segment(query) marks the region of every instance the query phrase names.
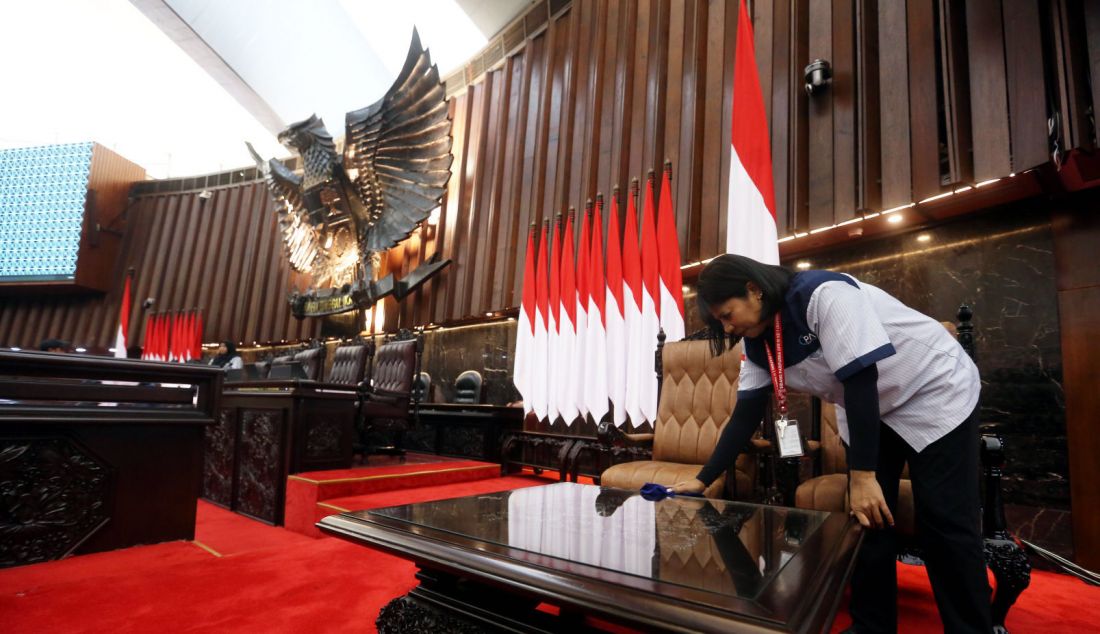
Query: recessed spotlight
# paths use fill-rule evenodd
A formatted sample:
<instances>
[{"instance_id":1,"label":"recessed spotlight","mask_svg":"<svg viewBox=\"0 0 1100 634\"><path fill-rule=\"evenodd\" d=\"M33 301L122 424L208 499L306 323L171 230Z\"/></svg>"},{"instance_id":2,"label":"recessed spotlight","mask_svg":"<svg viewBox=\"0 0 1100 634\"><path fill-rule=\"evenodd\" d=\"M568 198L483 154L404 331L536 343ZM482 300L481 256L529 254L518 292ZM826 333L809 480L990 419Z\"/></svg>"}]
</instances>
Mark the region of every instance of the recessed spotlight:
<instances>
[{"instance_id":1,"label":"recessed spotlight","mask_svg":"<svg viewBox=\"0 0 1100 634\"><path fill-rule=\"evenodd\" d=\"M916 238L918 242L927 242L931 240L931 235L926 233L921 233L923 234L919 234Z\"/></svg>"},{"instance_id":2,"label":"recessed spotlight","mask_svg":"<svg viewBox=\"0 0 1100 634\"><path fill-rule=\"evenodd\" d=\"M796 268L803 270L808 270L811 266L811 262L803 260L796 263Z\"/></svg>"},{"instance_id":3,"label":"recessed spotlight","mask_svg":"<svg viewBox=\"0 0 1100 634\"><path fill-rule=\"evenodd\" d=\"M895 224L899 223L903 221L903 216L899 213L895 213L888 216L887 219L888 222Z\"/></svg>"},{"instance_id":4,"label":"recessed spotlight","mask_svg":"<svg viewBox=\"0 0 1100 634\"><path fill-rule=\"evenodd\" d=\"M76 349L75 347L75 352L79 353L83 353L86 352L86 348L81 347L77 347Z\"/></svg>"}]
</instances>

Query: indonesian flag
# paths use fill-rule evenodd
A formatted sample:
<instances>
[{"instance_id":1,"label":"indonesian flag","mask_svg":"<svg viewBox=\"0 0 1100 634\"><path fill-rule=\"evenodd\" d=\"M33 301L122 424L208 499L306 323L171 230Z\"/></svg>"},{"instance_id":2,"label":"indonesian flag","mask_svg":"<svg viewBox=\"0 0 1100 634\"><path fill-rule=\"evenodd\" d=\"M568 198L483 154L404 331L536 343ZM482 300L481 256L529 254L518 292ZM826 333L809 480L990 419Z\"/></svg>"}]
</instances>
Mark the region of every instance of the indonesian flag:
<instances>
[{"instance_id":1,"label":"indonesian flag","mask_svg":"<svg viewBox=\"0 0 1100 634\"><path fill-rule=\"evenodd\" d=\"M182 316L177 312L171 315L170 329L167 348L168 352L167 361L179 361L180 357L178 348L181 338L182 320Z\"/></svg>"},{"instance_id":2,"label":"indonesian flag","mask_svg":"<svg viewBox=\"0 0 1100 634\"><path fill-rule=\"evenodd\" d=\"M193 352L195 345L194 343L196 338L195 327L195 311L188 311L185 318L185 335L182 350L183 359L186 363L194 358Z\"/></svg>"},{"instance_id":3,"label":"indonesian flag","mask_svg":"<svg viewBox=\"0 0 1100 634\"><path fill-rule=\"evenodd\" d=\"M656 421L658 397L658 384L654 370L658 335L660 328L660 281L658 243L656 231L655 218L656 209L654 197L655 177L650 172L646 188L641 221L641 252L643 256L641 260L643 286L641 319L641 338L643 355L642 362L637 366L641 410L645 420L651 422Z\"/></svg>"},{"instance_id":4,"label":"indonesian flag","mask_svg":"<svg viewBox=\"0 0 1100 634\"><path fill-rule=\"evenodd\" d=\"M626 419L627 345L627 334L624 309L626 300L625 285L623 277L623 261L619 228L618 191L616 190L612 197L606 245L606 293L605 322L607 377L608 396L613 408L613 421L616 426L622 426Z\"/></svg>"},{"instance_id":5,"label":"indonesian flag","mask_svg":"<svg viewBox=\"0 0 1100 634\"><path fill-rule=\"evenodd\" d=\"M127 358L127 339L129 328L129 318L131 307L131 277L127 275L120 308L119 321L119 325L114 346L115 350L114 356L117 358Z\"/></svg>"},{"instance_id":6,"label":"indonesian flag","mask_svg":"<svg viewBox=\"0 0 1100 634\"><path fill-rule=\"evenodd\" d=\"M752 27L744 0L740 0L734 74L734 94L732 112L732 137L727 218L727 252L748 256L763 263L779 264L773 179L767 123L754 54Z\"/></svg>"},{"instance_id":7,"label":"indonesian flag","mask_svg":"<svg viewBox=\"0 0 1100 634\"><path fill-rule=\"evenodd\" d=\"M548 297L547 242L550 236L549 224L547 220L543 225L536 258L535 279L535 304L531 374L528 379L531 386L530 407L538 419L546 419L548 415L548 363L549 356L548 343L549 302ZM525 394L525 399L529 396Z\"/></svg>"},{"instance_id":8,"label":"indonesian flag","mask_svg":"<svg viewBox=\"0 0 1100 634\"><path fill-rule=\"evenodd\" d=\"M567 215L563 236L560 268L560 292L561 310L558 322L559 340L559 355L557 360L558 384L558 409L566 425L572 425L575 419L579 417L578 398L579 385L576 380L577 366L575 358L575 345L577 309L577 296L574 257L574 213Z\"/></svg>"},{"instance_id":9,"label":"indonesian flag","mask_svg":"<svg viewBox=\"0 0 1100 634\"><path fill-rule=\"evenodd\" d=\"M560 244L561 220L560 215L553 221L551 244L549 280L549 306L548 339L547 347L548 351L547 412L549 417L548 422L553 423L559 414L560 408L558 401L560 378L559 370L560 344L560 335L559 326L561 315L560 288L560 275L561 249Z\"/></svg>"},{"instance_id":10,"label":"indonesian flag","mask_svg":"<svg viewBox=\"0 0 1100 634\"><path fill-rule=\"evenodd\" d=\"M195 315L194 338L193 346L192 358L198 359L202 357L202 346L203 324L203 319L201 311L196 310Z\"/></svg>"},{"instance_id":11,"label":"indonesian flag","mask_svg":"<svg viewBox=\"0 0 1100 634\"><path fill-rule=\"evenodd\" d=\"M607 341L605 327L605 309L609 302L603 263L602 228L602 197L597 199L597 205L591 223L591 239L587 261L588 269L588 282L587 286L589 290L584 365L586 369L584 388L584 403L594 422L598 424L608 411L608 384Z\"/></svg>"},{"instance_id":12,"label":"indonesian flag","mask_svg":"<svg viewBox=\"0 0 1100 634\"><path fill-rule=\"evenodd\" d=\"M152 360L156 361L161 360L159 355L161 315L157 314L149 315L147 322L144 342L142 359Z\"/></svg>"},{"instance_id":13,"label":"indonesian flag","mask_svg":"<svg viewBox=\"0 0 1100 634\"><path fill-rule=\"evenodd\" d=\"M666 165L662 181L657 223L657 248L660 279L660 324L666 333L667 341L679 341L685 336L685 329L681 267L681 257L671 196L671 165Z\"/></svg>"},{"instance_id":14,"label":"indonesian flag","mask_svg":"<svg viewBox=\"0 0 1100 634\"><path fill-rule=\"evenodd\" d=\"M536 305L534 232L533 224L528 234L523 279L523 286L519 313L513 376L513 382L523 398L525 414L532 411L531 361L537 357L533 354L535 345Z\"/></svg>"},{"instance_id":15,"label":"indonesian flag","mask_svg":"<svg viewBox=\"0 0 1100 634\"><path fill-rule=\"evenodd\" d=\"M592 210L591 201L586 205L586 213L579 219L580 233L576 255L575 278L576 287L575 332L573 358L573 369L570 373L573 384L574 399L582 418L589 414L585 396L585 383L588 378L588 370L586 361L586 353L588 322L588 304L589 300L588 279L589 228Z\"/></svg>"},{"instance_id":16,"label":"indonesian flag","mask_svg":"<svg viewBox=\"0 0 1100 634\"><path fill-rule=\"evenodd\" d=\"M652 365L652 357L647 355L643 338L643 287L641 258L638 246L637 217L634 189L628 197L627 212L624 227L622 251L622 262L624 317L626 336L626 362L627 370L625 401L625 407L627 415L635 426L639 425L646 419L642 409L644 382L641 377Z\"/></svg>"}]
</instances>

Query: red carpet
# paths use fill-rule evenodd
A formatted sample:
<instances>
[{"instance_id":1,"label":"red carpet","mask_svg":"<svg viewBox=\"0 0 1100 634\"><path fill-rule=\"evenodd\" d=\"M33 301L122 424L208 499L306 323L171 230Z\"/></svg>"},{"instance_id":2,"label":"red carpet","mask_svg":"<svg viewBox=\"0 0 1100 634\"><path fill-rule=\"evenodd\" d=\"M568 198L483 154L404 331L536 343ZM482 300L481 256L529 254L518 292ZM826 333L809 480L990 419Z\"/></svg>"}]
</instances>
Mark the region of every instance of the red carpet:
<instances>
[{"instance_id":1,"label":"red carpet","mask_svg":"<svg viewBox=\"0 0 1100 634\"><path fill-rule=\"evenodd\" d=\"M415 586L414 565L397 558L332 538L314 539L256 522L200 501L195 542L176 542L76 557L56 562L0 570L0 630L6 633L161 632L315 632L374 631L373 622L381 606ZM1008 627L1014 633L1095 631L1100 619L1100 589L1065 576L1036 571L1030 587L1010 613ZM899 565L901 632L922 633L942 630L923 568ZM380 505L434 498L430 489L417 489L373 494L367 502ZM494 480L435 487L435 498L452 497L458 485L468 493L491 491ZM527 486L547 479L517 476L495 481L500 488ZM832 631L839 632L850 621L843 611Z\"/></svg>"},{"instance_id":2,"label":"red carpet","mask_svg":"<svg viewBox=\"0 0 1100 634\"><path fill-rule=\"evenodd\" d=\"M316 521L318 503L335 498L354 496L378 492L488 479L498 477L500 470L499 464L442 458L434 462L427 462L419 454L409 454L419 458L402 463L362 467L351 469L301 473L287 477L284 524L287 529L313 537L321 537L312 524Z\"/></svg>"}]
</instances>

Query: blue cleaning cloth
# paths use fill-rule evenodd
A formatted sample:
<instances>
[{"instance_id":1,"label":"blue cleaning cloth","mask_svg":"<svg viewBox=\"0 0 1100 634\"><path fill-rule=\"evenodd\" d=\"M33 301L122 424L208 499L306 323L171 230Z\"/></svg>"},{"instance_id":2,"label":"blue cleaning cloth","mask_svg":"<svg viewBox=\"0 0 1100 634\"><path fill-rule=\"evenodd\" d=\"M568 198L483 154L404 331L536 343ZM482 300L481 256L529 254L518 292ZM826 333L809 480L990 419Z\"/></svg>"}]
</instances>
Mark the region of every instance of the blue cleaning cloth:
<instances>
[{"instance_id":1,"label":"blue cleaning cloth","mask_svg":"<svg viewBox=\"0 0 1100 634\"><path fill-rule=\"evenodd\" d=\"M684 497L702 497L702 493L675 493L669 488L659 484L653 483L645 483L640 490L640 495L645 499L649 501L658 501L670 497L674 497L678 495Z\"/></svg>"}]
</instances>

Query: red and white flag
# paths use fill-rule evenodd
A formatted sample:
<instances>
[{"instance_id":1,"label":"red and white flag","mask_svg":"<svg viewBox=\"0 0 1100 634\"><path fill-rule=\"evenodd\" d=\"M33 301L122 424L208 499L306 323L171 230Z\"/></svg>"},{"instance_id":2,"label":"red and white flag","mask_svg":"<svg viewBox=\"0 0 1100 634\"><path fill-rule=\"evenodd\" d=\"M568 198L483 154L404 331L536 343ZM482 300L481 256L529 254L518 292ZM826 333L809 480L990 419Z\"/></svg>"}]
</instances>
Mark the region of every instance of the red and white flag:
<instances>
[{"instance_id":1,"label":"red and white flag","mask_svg":"<svg viewBox=\"0 0 1100 634\"><path fill-rule=\"evenodd\" d=\"M127 340L129 329L129 318L131 307L131 276L127 275L124 287L122 299L120 307L119 323L114 346L114 356L117 358L127 358Z\"/></svg>"},{"instance_id":2,"label":"red and white flag","mask_svg":"<svg viewBox=\"0 0 1100 634\"><path fill-rule=\"evenodd\" d=\"M586 369L584 388L584 402L594 422L598 424L608 411L608 381L607 344L605 325L605 316L610 294L606 286L603 263L602 226L602 197L599 197L591 224L591 235L589 253L587 260L589 297L588 302L584 365Z\"/></svg>"},{"instance_id":3,"label":"red and white flag","mask_svg":"<svg viewBox=\"0 0 1100 634\"><path fill-rule=\"evenodd\" d=\"M660 280L660 323L666 334L666 341L678 341L685 337L685 329L681 266L681 254L679 246L671 192L671 166L667 164L663 174L657 220L657 246Z\"/></svg>"},{"instance_id":4,"label":"red and white flag","mask_svg":"<svg viewBox=\"0 0 1100 634\"><path fill-rule=\"evenodd\" d=\"M549 308L548 337L548 383L547 387L548 399L548 422L552 423L560 413L560 405L558 401L561 380L559 361L561 348L560 341L560 330L561 308L560 293L561 287L560 278L561 256L561 218L559 214L552 223L552 229L549 278Z\"/></svg>"},{"instance_id":5,"label":"red and white flag","mask_svg":"<svg viewBox=\"0 0 1100 634\"><path fill-rule=\"evenodd\" d=\"M623 426L627 416L626 397L627 371L627 343L628 339L625 318L625 308L627 293L623 275L623 262L619 226L618 189L612 195L606 245L606 293L605 324L608 395L613 409L613 421L616 426Z\"/></svg>"},{"instance_id":6,"label":"red and white flag","mask_svg":"<svg viewBox=\"0 0 1100 634\"><path fill-rule=\"evenodd\" d=\"M575 350L577 297L574 254L574 213L567 215L561 246L560 292L561 310L558 322L559 340L557 366L559 377L557 396L558 400L558 409L566 425L572 425L575 419L579 417L578 398L578 385L575 378L577 365L574 358Z\"/></svg>"},{"instance_id":7,"label":"red and white flag","mask_svg":"<svg viewBox=\"0 0 1100 634\"><path fill-rule=\"evenodd\" d=\"M775 202L769 135L762 94L755 61L752 28L744 0L740 0L734 70L731 153L727 218L726 252L747 256L764 263L779 264Z\"/></svg>"},{"instance_id":8,"label":"red and white flag","mask_svg":"<svg viewBox=\"0 0 1100 634\"><path fill-rule=\"evenodd\" d=\"M661 293L660 288L659 255L655 218L656 213L655 196L655 177L651 172L646 185L644 201L641 216L641 259L643 288L641 318L641 341L643 354L642 361L637 367L642 416L647 421L656 422L658 395L658 383L654 369L658 335L660 328Z\"/></svg>"},{"instance_id":9,"label":"red and white flag","mask_svg":"<svg viewBox=\"0 0 1100 634\"><path fill-rule=\"evenodd\" d=\"M626 412L633 425L638 426L646 419L642 409L644 384L640 374L652 366L652 358L646 355L643 339L643 294L642 264L638 244L636 200L636 180L628 199L626 217L623 230L622 261L624 316L626 335L626 363L627 371L625 401Z\"/></svg>"},{"instance_id":10,"label":"red and white flag","mask_svg":"<svg viewBox=\"0 0 1100 634\"><path fill-rule=\"evenodd\" d=\"M589 414L585 396L585 383L588 378L588 368L585 362L588 327L588 306L589 300L588 275L590 242L589 231L592 209L590 200L584 214L578 219L579 231L579 239L576 254L575 279L576 285L575 333L573 359L573 369L570 373L573 383L574 396L581 418Z\"/></svg>"},{"instance_id":11,"label":"red and white flag","mask_svg":"<svg viewBox=\"0 0 1100 634\"><path fill-rule=\"evenodd\" d=\"M195 336L192 357L199 360L202 356L203 317L200 310L196 310L195 317Z\"/></svg>"},{"instance_id":12,"label":"red and white flag","mask_svg":"<svg viewBox=\"0 0 1100 634\"><path fill-rule=\"evenodd\" d=\"M536 358L534 354L535 339L536 285L534 238L534 225L528 231L520 308L519 313L513 376L513 381L523 400L525 413L532 411L533 387L531 383L532 370L531 366L532 360Z\"/></svg>"},{"instance_id":13,"label":"red and white flag","mask_svg":"<svg viewBox=\"0 0 1100 634\"><path fill-rule=\"evenodd\" d=\"M536 304L534 328L532 369L529 380L531 385L530 408L540 420L548 418L548 365L549 351L548 326L549 316L547 250L547 244L549 237L549 222L545 222L543 225L536 258L535 275L535 290ZM525 393L525 402L528 397Z\"/></svg>"}]
</instances>

